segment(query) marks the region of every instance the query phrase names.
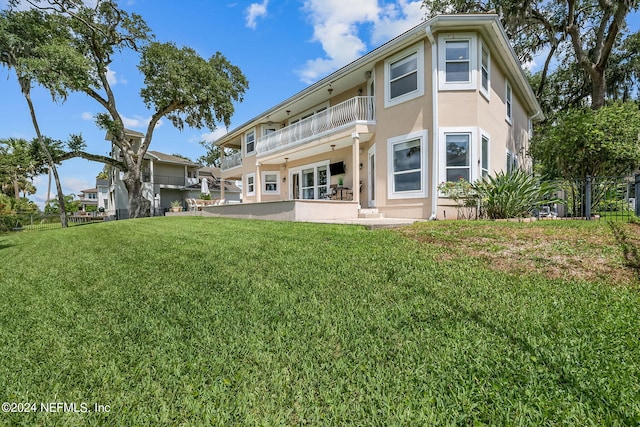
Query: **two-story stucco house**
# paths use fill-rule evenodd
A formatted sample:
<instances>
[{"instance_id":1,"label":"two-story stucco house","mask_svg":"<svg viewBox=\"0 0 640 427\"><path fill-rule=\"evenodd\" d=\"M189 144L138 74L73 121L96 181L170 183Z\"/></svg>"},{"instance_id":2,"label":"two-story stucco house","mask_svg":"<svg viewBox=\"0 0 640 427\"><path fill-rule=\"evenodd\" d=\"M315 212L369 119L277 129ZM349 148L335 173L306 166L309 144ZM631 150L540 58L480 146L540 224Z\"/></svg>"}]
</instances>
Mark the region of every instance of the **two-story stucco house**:
<instances>
[{"instance_id":1,"label":"two-story stucco house","mask_svg":"<svg viewBox=\"0 0 640 427\"><path fill-rule=\"evenodd\" d=\"M214 214L260 216L261 211L278 211L264 202L286 203L297 220L356 218L358 214L378 212L388 217L434 219L454 216L453 203L439 195L438 183L462 178L471 181L486 175L516 167L531 168L527 155L532 121L543 117L539 106L497 16L492 14L441 15L420 24L226 134L215 143L228 151L222 160L222 178L242 180L244 212L237 206L211 209Z\"/></svg>"}]
</instances>

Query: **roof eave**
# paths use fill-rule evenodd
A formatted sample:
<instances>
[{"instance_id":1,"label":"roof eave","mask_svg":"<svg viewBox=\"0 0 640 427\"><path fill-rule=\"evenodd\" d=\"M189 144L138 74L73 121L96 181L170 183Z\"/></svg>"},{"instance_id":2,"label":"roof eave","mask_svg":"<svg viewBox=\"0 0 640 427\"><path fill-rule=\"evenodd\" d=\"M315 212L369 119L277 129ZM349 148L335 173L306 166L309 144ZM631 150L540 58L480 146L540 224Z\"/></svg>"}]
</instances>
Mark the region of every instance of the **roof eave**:
<instances>
[{"instance_id":1,"label":"roof eave","mask_svg":"<svg viewBox=\"0 0 640 427\"><path fill-rule=\"evenodd\" d=\"M379 60L387 56L389 52L400 48L404 45L427 36L425 29L430 28L433 33L445 28L455 30L456 28L491 27L496 34L512 77L516 79L530 111L533 119L540 120L544 117L539 104L530 86L520 63L496 14L455 14L453 15L438 15L428 20L423 22L318 81L232 130L217 140L213 144L219 146L236 138L251 128L264 117L286 108L290 104L299 99L308 96L325 87L330 83L355 70L369 63L375 64Z\"/></svg>"}]
</instances>

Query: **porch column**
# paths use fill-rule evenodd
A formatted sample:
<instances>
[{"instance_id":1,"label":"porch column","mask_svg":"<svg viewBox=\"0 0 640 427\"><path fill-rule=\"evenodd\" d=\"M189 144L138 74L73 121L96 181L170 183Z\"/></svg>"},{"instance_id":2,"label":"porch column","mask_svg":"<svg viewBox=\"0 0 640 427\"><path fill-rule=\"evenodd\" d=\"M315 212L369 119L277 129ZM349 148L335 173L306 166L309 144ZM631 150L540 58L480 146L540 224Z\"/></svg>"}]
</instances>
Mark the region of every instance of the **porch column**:
<instances>
[{"instance_id":1,"label":"porch column","mask_svg":"<svg viewBox=\"0 0 640 427\"><path fill-rule=\"evenodd\" d=\"M261 202L261 170L260 166L261 166L259 162L256 162L256 166L255 183L254 181L255 189L254 187L256 202L259 203Z\"/></svg>"},{"instance_id":2,"label":"porch column","mask_svg":"<svg viewBox=\"0 0 640 427\"><path fill-rule=\"evenodd\" d=\"M353 184L352 182L353 199L358 205L358 209L360 209L360 171L359 167L360 161L360 156L359 149L360 141L359 134L355 131L352 135L353 143L352 147L353 169L352 174Z\"/></svg>"},{"instance_id":3,"label":"porch column","mask_svg":"<svg viewBox=\"0 0 640 427\"><path fill-rule=\"evenodd\" d=\"M219 180L220 190L220 199L221 201L225 199L225 180L223 174L223 170L222 166L224 163L225 156L224 147L219 147L220 153L220 176Z\"/></svg>"}]
</instances>

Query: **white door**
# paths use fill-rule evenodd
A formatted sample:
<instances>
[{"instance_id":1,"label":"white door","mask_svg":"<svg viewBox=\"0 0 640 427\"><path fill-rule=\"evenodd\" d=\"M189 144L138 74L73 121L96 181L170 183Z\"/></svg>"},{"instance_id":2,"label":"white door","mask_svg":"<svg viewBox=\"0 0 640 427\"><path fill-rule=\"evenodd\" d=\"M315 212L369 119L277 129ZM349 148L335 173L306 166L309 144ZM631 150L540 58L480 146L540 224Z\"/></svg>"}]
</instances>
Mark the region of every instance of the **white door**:
<instances>
[{"instance_id":1,"label":"white door","mask_svg":"<svg viewBox=\"0 0 640 427\"><path fill-rule=\"evenodd\" d=\"M368 206L371 208L376 207L376 191L377 187L376 178L376 173L375 150L375 143L368 149Z\"/></svg>"}]
</instances>

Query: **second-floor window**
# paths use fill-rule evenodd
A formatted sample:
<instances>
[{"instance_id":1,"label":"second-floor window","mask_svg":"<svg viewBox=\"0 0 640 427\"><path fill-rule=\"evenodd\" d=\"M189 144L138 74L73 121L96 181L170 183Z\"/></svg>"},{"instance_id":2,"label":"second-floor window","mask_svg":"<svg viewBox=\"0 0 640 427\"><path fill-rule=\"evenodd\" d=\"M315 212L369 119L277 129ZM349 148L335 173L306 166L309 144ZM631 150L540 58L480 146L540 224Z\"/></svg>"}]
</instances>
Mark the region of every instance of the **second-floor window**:
<instances>
[{"instance_id":1,"label":"second-floor window","mask_svg":"<svg viewBox=\"0 0 640 427\"><path fill-rule=\"evenodd\" d=\"M506 84L506 93L505 97L506 109L506 118L509 123L513 122L512 121L513 115L512 93L512 89L511 86L508 81Z\"/></svg>"},{"instance_id":2,"label":"second-floor window","mask_svg":"<svg viewBox=\"0 0 640 427\"><path fill-rule=\"evenodd\" d=\"M418 81L417 80L417 54L413 53L407 57L391 64L389 68L390 74L390 78L389 82L390 88L390 99L396 99L398 97L417 90Z\"/></svg>"},{"instance_id":3,"label":"second-floor window","mask_svg":"<svg viewBox=\"0 0 640 427\"><path fill-rule=\"evenodd\" d=\"M255 131L250 131L245 134L245 141L246 155L251 154L255 152Z\"/></svg>"},{"instance_id":4,"label":"second-floor window","mask_svg":"<svg viewBox=\"0 0 640 427\"><path fill-rule=\"evenodd\" d=\"M424 95L424 43L420 43L412 47L385 61L385 107L389 107L418 97Z\"/></svg>"},{"instance_id":5,"label":"second-floor window","mask_svg":"<svg viewBox=\"0 0 640 427\"><path fill-rule=\"evenodd\" d=\"M490 92L489 93L490 79L490 55L488 50L483 43L481 51L481 92L488 97Z\"/></svg>"},{"instance_id":6,"label":"second-floor window","mask_svg":"<svg viewBox=\"0 0 640 427\"><path fill-rule=\"evenodd\" d=\"M470 40L447 40L445 47L445 74L447 83L467 83L471 81L470 76Z\"/></svg>"},{"instance_id":7,"label":"second-floor window","mask_svg":"<svg viewBox=\"0 0 640 427\"><path fill-rule=\"evenodd\" d=\"M470 33L458 33L454 34L441 34L438 39L438 80L439 90L443 91L460 90L475 90L479 88L478 79L482 80L486 77L486 84L489 85L489 74L488 64L489 58L479 58L483 55L481 50L488 54L487 50L477 48L481 40L476 34ZM487 62L486 76L482 71L482 67L478 65L484 60L488 61Z\"/></svg>"}]
</instances>

